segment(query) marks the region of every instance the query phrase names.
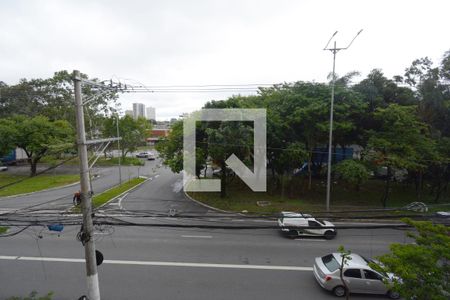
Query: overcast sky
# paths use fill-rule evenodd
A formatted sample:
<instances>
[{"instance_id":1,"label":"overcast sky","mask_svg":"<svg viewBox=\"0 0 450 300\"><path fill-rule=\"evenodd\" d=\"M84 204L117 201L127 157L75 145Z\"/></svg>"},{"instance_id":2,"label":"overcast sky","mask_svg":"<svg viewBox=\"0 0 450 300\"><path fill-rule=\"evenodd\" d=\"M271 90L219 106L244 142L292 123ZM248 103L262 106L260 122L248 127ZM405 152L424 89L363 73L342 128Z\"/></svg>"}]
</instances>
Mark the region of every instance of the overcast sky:
<instances>
[{"instance_id":1,"label":"overcast sky","mask_svg":"<svg viewBox=\"0 0 450 300\"><path fill-rule=\"evenodd\" d=\"M339 30L336 40L338 46L345 46L360 29L364 29L351 48L338 54L336 68L338 75L358 69L364 77L372 68L381 68L388 77L403 73L414 59L427 56L437 63L445 51L450 49L449 20L450 0L406 1L358 1L244 0L196 1L192 0L138 1L18 1L0 0L0 80L13 85L21 78L51 77L54 71L77 69L91 77L145 85L190 85L268 83L289 82L299 80L324 82L332 66L332 55L322 49L334 31ZM156 107L157 120L167 119L199 108L208 100L225 99L232 94L188 93L154 93L150 94L129 94L121 96L122 108L129 109L133 101Z\"/></svg>"}]
</instances>

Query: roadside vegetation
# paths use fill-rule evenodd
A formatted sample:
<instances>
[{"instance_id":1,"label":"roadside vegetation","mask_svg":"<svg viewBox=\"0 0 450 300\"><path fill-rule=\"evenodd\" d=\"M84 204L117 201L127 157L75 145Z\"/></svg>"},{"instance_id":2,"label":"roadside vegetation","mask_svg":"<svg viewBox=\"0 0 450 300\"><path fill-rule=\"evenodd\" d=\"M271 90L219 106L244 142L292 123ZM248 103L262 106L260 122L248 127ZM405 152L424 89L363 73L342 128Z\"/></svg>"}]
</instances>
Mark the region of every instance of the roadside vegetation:
<instances>
[{"instance_id":1,"label":"roadside vegetation","mask_svg":"<svg viewBox=\"0 0 450 300\"><path fill-rule=\"evenodd\" d=\"M326 181L322 179L313 179L311 189L308 188L308 178L296 178L296 186L283 194L274 189L264 192L255 193L236 177L229 185L227 196L223 199L219 192L187 192L191 197L206 204L223 210L239 212L246 211L250 213L276 213L282 211L290 211L315 212L326 211L325 201L326 191ZM384 180L370 179L362 185L359 190L355 190L354 186L339 180L333 182L331 196L331 209L335 211L368 210L378 209L382 207L380 192L384 187ZM391 200L386 208L401 208L416 200L415 191L406 183L393 183L391 187ZM448 206L442 201L436 203L434 197L429 193L431 188L426 188L421 201L430 206L429 213L441 210L448 210ZM444 195L445 199L450 199L450 190ZM392 214L400 214L393 210ZM379 212L385 215L386 212Z\"/></svg>"},{"instance_id":2,"label":"roadside vegetation","mask_svg":"<svg viewBox=\"0 0 450 300\"><path fill-rule=\"evenodd\" d=\"M23 176L4 174L0 174L0 178L1 186L5 186L4 188L0 189L0 196L8 196L27 193L35 192L47 189L52 188L58 187L77 182L79 181L79 175L47 175L45 174L38 176L30 178L27 176ZM5 185L15 182L20 181L20 180L24 180L10 186Z\"/></svg>"},{"instance_id":3,"label":"roadside vegetation","mask_svg":"<svg viewBox=\"0 0 450 300\"><path fill-rule=\"evenodd\" d=\"M0 234L3 234L7 232L8 228L9 227L0 226Z\"/></svg>"},{"instance_id":4,"label":"roadside vegetation","mask_svg":"<svg viewBox=\"0 0 450 300\"><path fill-rule=\"evenodd\" d=\"M135 178L128 181L97 195L94 196L92 200L93 207L96 208L104 204L115 197L130 189L146 180L145 178L142 178L138 177L140 178Z\"/></svg>"},{"instance_id":5,"label":"roadside vegetation","mask_svg":"<svg viewBox=\"0 0 450 300\"><path fill-rule=\"evenodd\" d=\"M332 155L333 164L332 173L332 207L365 207L384 208L400 206L417 201L436 204L449 203L450 177L450 91L448 83L450 79L450 51L447 51L437 66L428 58L416 59L405 71L404 75L388 79L380 69L375 69L359 82L353 82L357 72L352 72L336 79ZM253 123L244 121L226 122L196 122L196 165L195 176L202 178L208 169L212 172L205 177L215 177L221 181L221 193L192 193L194 198L224 209L239 211L246 210L252 211L321 209L325 198L331 87L330 83L303 82L282 83L268 88L261 88L257 96L234 96L226 100L209 102L203 107L210 109L239 108L265 108L267 112L267 193L254 193L242 187L236 175L227 166L226 161L233 153L252 170L253 164ZM168 137L156 146L164 163L175 172L181 172L183 168L183 121L174 124ZM272 205L256 206L256 201L270 201Z\"/></svg>"},{"instance_id":6,"label":"roadside vegetation","mask_svg":"<svg viewBox=\"0 0 450 300\"><path fill-rule=\"evenodd\" d=\"M15 296L7 298L6 300L52 300L53 298L53 292L49 292L47 295L43 296L39 296L37 292L35 291L32 292L28 295L30 296L20 297Z\"/></svg>"},{"instance_id":7,"label":"roadside vegetation","mask_svg":"<svg viewBox=\"0 0 450 300\"><path fill-rule=\"evenodd\" d=\"M138 178L134 178L130 180L103 192L99 194L94 195L92 199L92 202L93 208L97 208L103 205L115 197L145 181L147 179L139 177ZM72 209L73 212L80 212L81 208L78 206Z\"/></svg>"},{"instance_id":8,"label":"roadside vegetation","mask_svg":"<svg viewBox=\"0 0 450 300\"><path fill-rule=\"evenodd\" d=\"M47 156L41 159L41 163L51 166L55 166L59 164L64 163L64 165L75 166L79 166L79 161L78 157L74 157L74 158L66 162L63 161L69 158L57 158L53 156ZM95 165L98 166L118 166L119 164L119 157L109 157L101 156L97 161ZM145 165L145 160L134 157L128 157L124 157L126 158L121 157L120 164L124 166L141 166Z\"/></svg>"},{"instance_id":9,"label":"roadside vegetation","mask_svg":"<svg viewBox=\"0 0 450 300\"><path fill-rule=\"evenodd\" d=\"M432 224L431 222L417 222L405 219L404 222L414 227L414 231L408 233L408 236L414 240L414 243L395 243L390 245L390 252L377 258L382 264L376 264L372 263L372 267L382 272L387 273L395 274L393 283L389 284L392 289L400 293L403 299L425 299L445 300L450 298L450 283L449 279L450 275L450 229L448 226Z\"/></svg>"},{"instance_id":10,"label":"roadside vegetation","mask_svg":"<svg viewBox=\"0 0 450 300\"><path fill-rule=\"evenodd\" d=\"M126 158L121 158L120 164L126 166L141 166L145 165L145 160L134 157L124 157ZM118 156L113 158L99 158L99 159L96 164L98 166L115 166L119 165L119 160Z\"/></svg>"},{"instance_id":11,"label":"roadside vegetation","mask_svg":"<svg viewBox=\"0 0 450 300\"><path fill-rule=\"evenodd\" d=\"M13 164L17 163L15 156L11 156L16 148L22 148L27 158L17 158L22 162L28 163L30 167L30 176L36 176L38 163L45 163L51 165L56 165L62 162L68 165L77 165L77 159L64 161L77 153L75 131L75 108L73 102L73 75L65 70L54 73L53 78L23 79L17 84L10 86L0 80L1 95L0 116L0 159L7 160L6 163ZM137 161L126 157L128 153L135 151L146 144L145 140L151 132L152 124L144 118L133 119L129 116L119 117L113 103L118 99L117 92L112 90L100 95L89 86L83 85L82 90L83 96L91 99L84 106L86 116L89 120L86 124L86 132L89 139L115 137L119 128L121 140L119 149L125 164L138 165ZM100 160L99 165L114 165L116 160L109 161L106 157L106 153L117 148L117 143L111 143L105 151L105 161ZM88 79L87 74L81 74L82 78ZM96 81L95 77L89 80Z\"/></svg>"}]
</instances>

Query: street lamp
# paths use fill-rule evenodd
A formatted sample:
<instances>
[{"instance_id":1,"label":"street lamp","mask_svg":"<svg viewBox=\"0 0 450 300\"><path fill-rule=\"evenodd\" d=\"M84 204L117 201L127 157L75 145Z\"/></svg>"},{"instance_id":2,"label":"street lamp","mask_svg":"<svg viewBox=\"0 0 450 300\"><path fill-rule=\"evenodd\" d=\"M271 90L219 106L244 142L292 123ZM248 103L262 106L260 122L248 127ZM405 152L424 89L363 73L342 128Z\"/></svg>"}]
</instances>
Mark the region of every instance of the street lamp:
<instances>
[{"instance_id":1,"label":"street lamp","mask_svg":"<svg viewBox=\"0 0 450 300\"><path fill-rule=\"evenodd\" d=\"M333 54L332 82L331 100L330 109L329 138L328 155L327 178L327 182L326 205L326 210L329 211L330 209L330 202L331 180L331 174L332 152L332 143L333 121L334 98L335 90L335 65L336 55L340 50L344 50L348 49L356 38L362 31L361 29L350 42L347 47L343 48L337 48L335 40L333 48L327 48L330 42L338 32L337 30L331 37L327 43L323 50L330 50Z\"/></svg>"},{"instance_id":2,"label":"street lamp","mask_svg":"<svg viewBox=\"0 0 450 300\"><path fill-rule=\"evenodd\" d=\"M120 143L119 139L117 141L118 160L119 168L119 184L122 184L122 180L121 165L121 158ZM119 138L120 138L119 125L119 115L118 113L115 115L116 119L116 128L117 138Z\"/></svg>"}]
</instances>

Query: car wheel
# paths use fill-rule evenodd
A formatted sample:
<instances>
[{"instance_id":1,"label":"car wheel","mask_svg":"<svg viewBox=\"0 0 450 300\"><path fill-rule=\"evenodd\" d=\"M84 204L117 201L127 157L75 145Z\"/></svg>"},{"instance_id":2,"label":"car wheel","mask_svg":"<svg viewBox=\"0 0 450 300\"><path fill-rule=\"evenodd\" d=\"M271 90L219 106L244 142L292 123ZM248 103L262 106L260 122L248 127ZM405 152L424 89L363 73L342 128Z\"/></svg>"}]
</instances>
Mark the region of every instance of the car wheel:
<instances>
[{"instance_id":1,"label":"car wheel","mask_svg":"<svg viewBox=\"0 0 450 300\"><path fill-rule=\"evenodd\" d=\"M297 238L298 236L298 232L295 230L289 230L289 232L287 234L288 237L292 239Z\"/></svg>"},{"instance_id":2,"label":"car wheel","mask_svg":"<svg viewBox=\"0 0 450 300\"><path fill-rule=\"evenodd\" d=\"M400 298L400 294L398 292L394 291L389 291L388 293L388 297L391 299L398 299Z\"/></svg>"},{"instance_id":3,"label":"car wheel","mask_svg":"<svg viewBox=\"0 0 450 300\"><path fill-rule=\"evenodd\" d=\"M325 239L329 240L333 239L336 235L336 233L330 230L329 230L325 232L324 235Z\"/></svg>"},{"instance_id":4,"label":"car wheel","mask_svg":"<svg viewBox=\"0 0 450 300\"><path fill-rule=\"evenodd\" d=\"M333 290L334 295L338 297L342 297L345 296L346 292L346 290L344 286L336 286Z\"/></svg>"}]
</instances>

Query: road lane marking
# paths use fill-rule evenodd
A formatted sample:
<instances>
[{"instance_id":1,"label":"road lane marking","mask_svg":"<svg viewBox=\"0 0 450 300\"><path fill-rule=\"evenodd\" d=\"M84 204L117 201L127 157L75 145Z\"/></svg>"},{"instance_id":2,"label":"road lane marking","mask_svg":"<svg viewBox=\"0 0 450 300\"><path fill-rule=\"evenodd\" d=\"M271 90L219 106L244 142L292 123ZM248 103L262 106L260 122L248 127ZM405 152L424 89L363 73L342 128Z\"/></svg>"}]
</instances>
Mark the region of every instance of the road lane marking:
<instances>
[{"instance_id":1,"label":"road lane marking","mask_svg":"<svg viewBox=\"0 0 450 300\"><path fill-rule=\"evenodd\" d=\"M182 237L187 238L212 238L212 236L208 236L192 235L182 235Z\"/></svg>"},{"instance_id":2,"label":"road lane marking","mask_svg":"<svg viewBox=\"0 0 450 300\"><path fill-rule=\"evenodd\" d=\"M129 193L124 194L119 200L118 203L119 208L122 209L122 205L121 204L123 199L126 198Z\"/></svg>"},{"instance_id":3,"label":"road lane marking","mask_svg":"<svg viewBox=\"0 0 450 300\"><path fill-rule=\"evenodd\" d=\"M312 271L313 267L284 266L270 265L257 265L235 264L225 264L203 263L172 262L154 261L142 261L120 260L104 260L103 264L128 265L155 266L180 267L209 268L245 269L264 270L296 271ZM0 260L30 261L59 262L84 263L85 259L69 258L36 257L18 256L0 256Z\"/></svg>"}]
</instances>

